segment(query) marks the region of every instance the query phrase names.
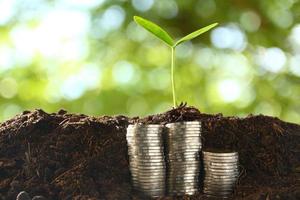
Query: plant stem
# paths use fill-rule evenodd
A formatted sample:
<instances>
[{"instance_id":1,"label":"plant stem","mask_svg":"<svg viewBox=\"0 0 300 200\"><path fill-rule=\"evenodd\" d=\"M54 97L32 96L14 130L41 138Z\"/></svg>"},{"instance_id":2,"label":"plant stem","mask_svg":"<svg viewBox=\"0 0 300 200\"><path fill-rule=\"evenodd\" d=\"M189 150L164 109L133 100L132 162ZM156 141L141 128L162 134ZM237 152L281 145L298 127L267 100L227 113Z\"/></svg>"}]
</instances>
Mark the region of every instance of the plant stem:
<instances>
[{"instance_id":1,"label":"plant stem","mask_svg":"<svg viewBox=\"0 0 300 200\"><path fill-rule=\"evenodd\" d=\"M171 47L171 79L172 89L173 101L173 105L175 109L176 107L176 101L175 86L174 73L175 57L175 47Z\"/></svg>"}]
</instances>

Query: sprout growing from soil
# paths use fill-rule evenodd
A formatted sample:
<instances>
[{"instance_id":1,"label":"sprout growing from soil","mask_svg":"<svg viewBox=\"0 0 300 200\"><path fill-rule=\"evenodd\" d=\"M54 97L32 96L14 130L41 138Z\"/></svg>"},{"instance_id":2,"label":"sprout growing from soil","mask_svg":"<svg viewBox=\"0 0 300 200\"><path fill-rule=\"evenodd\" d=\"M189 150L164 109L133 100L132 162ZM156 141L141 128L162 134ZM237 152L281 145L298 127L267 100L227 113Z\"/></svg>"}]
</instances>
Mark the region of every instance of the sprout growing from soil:
<instances>
[{"instance_id":1,"label":"sprout growing from soil","mask_svg":"<svg viewBox=\"0 0 300 200\"><path fill-rule=\"evenodd\" d=\"M178 45L187 41L191 40L208 31L214 27L219 23L214 23L203 28L197 30L183 37L177 41L175 42L174 40L166 31L156 24L150 21L138 16L134 16L134 20L137 24L141 26L161 40L167 44L171 49L171 80L172 88L173 102L173 106L176 107L176 102L175 83L174 76L175 56L175 50Z\"/></svg>"}]
</instances>

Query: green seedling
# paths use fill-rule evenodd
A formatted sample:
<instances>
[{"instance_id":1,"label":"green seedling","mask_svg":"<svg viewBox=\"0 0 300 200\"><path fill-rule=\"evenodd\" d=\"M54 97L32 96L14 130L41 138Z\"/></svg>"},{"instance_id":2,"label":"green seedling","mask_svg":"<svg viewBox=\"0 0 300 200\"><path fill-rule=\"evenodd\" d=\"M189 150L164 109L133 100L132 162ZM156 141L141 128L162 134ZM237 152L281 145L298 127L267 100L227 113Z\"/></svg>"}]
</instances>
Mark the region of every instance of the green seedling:
<instances>
[{"instance_id":1,"label":"green seedling","mask_svg":"<svg viewBox=\"0 0 300 200\"><path fill-rule=\"evenodd\" d=\"M141 26L161 40L167 44L171 49L171 79L172 89L173 103L174 107L176 107L176 103L175 82L174 77L175 57L175 50L178 45L187 41L191 40L217 26L218 23L214 23L203 28L197 30L187 35L175 42L174 40L166 31L156 24L150 21L138 16L134 16L134 20L137 24Z\"/></svg>"}]
</instances>

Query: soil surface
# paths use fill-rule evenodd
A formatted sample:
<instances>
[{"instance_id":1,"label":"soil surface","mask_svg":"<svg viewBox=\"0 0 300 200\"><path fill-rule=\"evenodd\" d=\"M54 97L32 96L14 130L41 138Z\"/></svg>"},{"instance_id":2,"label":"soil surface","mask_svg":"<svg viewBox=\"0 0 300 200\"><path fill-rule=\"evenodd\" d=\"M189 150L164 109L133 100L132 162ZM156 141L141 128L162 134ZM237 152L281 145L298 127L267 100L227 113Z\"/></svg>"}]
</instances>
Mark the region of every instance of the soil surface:
<instances>
[{"instance_id":1,"label":"soil surface","mask_svg":"<svg viewBox=\"0 0 300 200\"><path fill-rule=\"evenodd\" d=\"M202 113L195 108L182 105L180 107L168 111L164 113L143 118L129 118L125 116L111 116L92 117L84 115L69 114L63 110L56 113L48 114L41 110L26 111L7 121L0 124L0 199L15 200L17 195L21 191L27 191L31 196L42 195L50 200L63 199L75 199L79 200L94 199L145 199L146 197L133 191L130 180L130 172L128 162L126 138L126 127L131 123L160 124L181 121L201 120L203 129L203 149L232 150L238 150L240 158L241 173L232 199L254 199L261 200L284 199L300 199L300 125L284 122L276 118L260 115L256 116L250 115L245 118L225 117L221 114L212 115ZM200 193L192 196L178 197L164 197L159 199L207 199Z\"/></svg>"}]
</instances>

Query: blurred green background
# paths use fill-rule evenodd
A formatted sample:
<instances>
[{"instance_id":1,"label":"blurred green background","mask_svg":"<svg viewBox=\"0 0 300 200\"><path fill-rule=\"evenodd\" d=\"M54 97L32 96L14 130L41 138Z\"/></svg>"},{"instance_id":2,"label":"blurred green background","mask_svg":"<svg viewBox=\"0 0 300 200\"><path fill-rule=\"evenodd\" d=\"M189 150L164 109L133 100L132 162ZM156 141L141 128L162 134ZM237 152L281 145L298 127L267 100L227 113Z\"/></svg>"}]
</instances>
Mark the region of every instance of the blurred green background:
<instances>
[{"instance_id":1,"label":"blurred green background","mask_svg":"<svg viewBox=\"0 0 300 200\"><path fill-rule=\"evenodd\" d=\"M16 0L0 0L0 121L5 120L24 110L41 108L48 112L55 112L61 108L74 112L92 115L106 115L125 114L131 116L143 116L165 111L172 107L172 100L170 80L170 50L161 42L135 24L131 18L135 15L139 15L155 22L162 26L175 38L181 37L199 28L214 22L219 22L219 26L208 33L180 46L177 51L175 75L178 100L195 106L203 112L230 115L245 116L250 113L276 116L287 121L300 123L300 4L298 0L225 0L92 0L32 0L28 1Z\"/></svg>"}]
</instances>

